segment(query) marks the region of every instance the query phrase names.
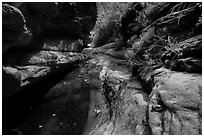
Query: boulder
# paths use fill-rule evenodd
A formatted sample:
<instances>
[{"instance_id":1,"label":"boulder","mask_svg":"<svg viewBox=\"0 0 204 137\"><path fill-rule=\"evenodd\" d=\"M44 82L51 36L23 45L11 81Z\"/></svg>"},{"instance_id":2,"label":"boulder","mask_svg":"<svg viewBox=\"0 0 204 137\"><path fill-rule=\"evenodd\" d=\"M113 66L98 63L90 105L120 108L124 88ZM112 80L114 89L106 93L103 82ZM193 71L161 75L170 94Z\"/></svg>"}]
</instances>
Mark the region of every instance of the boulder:
<instances>
[{"instance_id":1,"label":"boulder","mask_svg":"<svg viewBox=\"0 0 204 137\"><path fill-rule=\"evenodd\" d=\"M15 93L20 89L21 81L21 76L18 70L14 68L10 67L4 67L3 65L2 74L2 95L3 99L8 97Z\"/></svg>"},{"instance_id":2,"label":"boulder","mask_svg":"<svg viewBox=\"0 0 204 137\"><path fill-rule=\"evenodd\" d=\"M147 31L142 33L140 41L141 46L143 47L147 47L152 43L152 39L155 35L156 31L156 27L154 26L152 26L152 27L147 30Z\"/></svg>"},{"instance_id":3,"label":"boulder","mask_svg":"<svg viewBox=\"0 0 204 137\"><path fill-rule=\"evenodd\" d=\"M32 39L32 34L28 28L27 28L25 19L23 15L19 9L10 5L6 4L3 4L2 7L2 28L2 44L3 48L2 49L3 53L7 51L9 48L18 46L22 46L28 44Z\"/></svg>"},{"instance_id":4,"label":"boulder","mask_svg":"<svg viewBox=\"0 0 204 137\"><path fill-rule=\"evenodd\" d=\"M3 85L2 92L3 103L2 108L3 122L2 120L3 126L3 134L21 134L21 132L17 133L16 128L20 124L25 120L35 106L39 104L39 103L43 97L48 91L51 88L58 82L68 73L74 70L83 59L84 61L84 56L79 53L68 52L50 51L42 50L40 51L34 51L8 52L3 56L3 70L2 81Z\"/></svg>"},{"instance_id":5,"label":"boulder","mask_svg":"<svg viewBox=\"0 0 204 137\"><path fill-rule=\"evenodd\" d=\"M7 86L4 86L3 91L9 94L17 93L18 92L24 88L45 78L54 73L59 72L57 73L63 72L64 69L69 66L70 67L77 62L84 59L82 55L78 53L67 52L49 51L43 50L41 51L30 52L26 51L16 52L5 54L3 58L3 67L4 65L3 71L5 76L4 76L2 80ZM13 82L9 82L13 80L16 81L16 86L12 86ZM18 79L14 78L19 75ZM9 72L11 71L10 70L16 70L14 71ZM13 67L8 67L11 66Z\"/></svg>"},{"instance_id":6,"label":"boulder","mask_svg":"<svg viewBox=\"0 0 204 137\"><path fill-rule=\"evenodd\" d=\"M24 30L24 28L23 28L25 24L25 19L23 15L19 9L10 5L6 4L3 4L2 7L2 12L3 18L2 16L3 20L2 18L3 23L2 21L3 26L7 27L11 29L18 30Z\"/></svg>"},{"instance_id":7,"label":"boulder","mask_svg":"<svg viewBox=\"0 0 204 137\"><path fill-rule=\"evenodd\" d=\"M170 135L174 134L181 135L197 135L202 134L202 104L202 76L199 74L189 74L178 72L174 72L163 68L155 70L152 74L154 86L150 95L149 94L150 100L148 107L148 122L152 131L152 134L157 135Z\"/></svg>"}]
</instances>

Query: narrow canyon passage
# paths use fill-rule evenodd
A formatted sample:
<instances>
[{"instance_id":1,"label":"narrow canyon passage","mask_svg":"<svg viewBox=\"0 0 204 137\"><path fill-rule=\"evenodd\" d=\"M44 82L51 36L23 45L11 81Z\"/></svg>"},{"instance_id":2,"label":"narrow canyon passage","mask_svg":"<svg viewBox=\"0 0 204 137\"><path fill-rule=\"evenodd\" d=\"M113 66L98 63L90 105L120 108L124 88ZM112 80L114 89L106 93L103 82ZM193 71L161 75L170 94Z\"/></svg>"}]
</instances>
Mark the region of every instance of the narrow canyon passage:
<instances>
[{"instance_id":1,"label":"narrow canyon passage","mask_svg":"<svg viewBox=\"0 0 204 137\"><path fill-rule=\"evenodd\" d=\"M202 135L202 3L196 2L88 2L2 2L2 135L9 135Z\"/></svg>"},{"instance_id":2,"label":"narrow canyon passage","mask_svg":"<svg viewBox=\"0 0 204 137\"><path fill-rule=\"evenodd\" d=\"M15 131L18 131L18 134L87 134L135 134L135 132L142 132L142 134L149 134L148 126L145 125L146 118L147 102L148 101L147 94L143 92L140 83L132 79L131 73L127 68L125 60L115 58L108 55L98 53L94 55L94 57L86 62L79 65L80 67L69 73L59 82L46 93L41 102L24 121ZM53 79L49 79L43 84L49 83Z\"/></svg>"}]
</instances>

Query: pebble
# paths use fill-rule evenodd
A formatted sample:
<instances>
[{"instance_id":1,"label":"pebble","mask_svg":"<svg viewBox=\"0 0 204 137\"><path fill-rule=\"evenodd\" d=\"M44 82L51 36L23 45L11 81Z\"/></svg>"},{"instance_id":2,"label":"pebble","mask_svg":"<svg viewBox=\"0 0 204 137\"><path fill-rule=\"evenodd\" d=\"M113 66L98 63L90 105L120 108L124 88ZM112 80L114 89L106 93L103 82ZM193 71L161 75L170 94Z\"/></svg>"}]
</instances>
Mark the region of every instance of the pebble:
<instances>
[{"instance_id":1,"label":"pebble","mask_svg":"<svg viewBox=\"0 0 204 137\"><path fill-rule=\"evenodd\" d=\"M101 110L96 109L94 110L97 114L101 112Z\"/></svg>"},{"instance_id":2,"label":"pebble","mask_svg":"<svg viewBox=\"0 0 204 137\"><path fill-rule=\"evenodd\" d=\"M63 82L63 86L65 86L66 82Z\"/></svg>"},{"instance_id":3,"label":"pebble","mask_svg":"<svg viewBox=\"0 0 204 137\"><path fill-rule=\"evenodd\" d=\"M86 79L84 80L87 85L91 83Z\"/></svg>"},{"instance_id":4,"label":"pebble","mask_svg":"<svg viewBox=\"0 0 204 137\"><path fill-rule=\"evenodd\" d=\"M153 109L155 109L157 111L162 111L163 109L164 108L160 105L155 105Z\"/></svg>"},{"instance_id":5,"label":"pebble","mask_svg":"<svg viewBox=\"0 0 204 137\"><path fill-rule=\"evenodd\" d=\"M86 79L83 81L87 82L89 80Z\"/></svg>"},{"instance_id":6,"label":"pebble","mask_svg":"<svg viewBox=\"0 0 204 137\"><path fill-rule=\"evenodd\" d=\"M37 127L41 128L44 126L40 125Z\"/></svg>"}]
</instances>

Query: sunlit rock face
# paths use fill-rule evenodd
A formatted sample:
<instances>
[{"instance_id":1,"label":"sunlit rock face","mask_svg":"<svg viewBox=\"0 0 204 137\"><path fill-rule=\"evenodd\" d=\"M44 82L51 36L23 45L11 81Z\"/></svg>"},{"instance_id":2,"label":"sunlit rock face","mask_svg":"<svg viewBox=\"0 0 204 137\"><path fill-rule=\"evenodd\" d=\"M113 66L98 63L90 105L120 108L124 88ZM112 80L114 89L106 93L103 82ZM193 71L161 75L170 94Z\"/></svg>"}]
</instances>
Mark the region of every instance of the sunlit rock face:
<instances>
[{"instance_id":1,"label":"sunlit rock face","mask_svg":"<svg viewBox=\"0 0 204 137\"><path fill-rule=\"evenodd\" d=\"M202 75L198 74L188 74L180 72L173 72L166 69L162 68L154 71L153 75L154 79L153 81L154 85L152 91L150 95L150 101L148 107L148 111L149 117L148 121L153 134L165 135L176 134L181 134L190 135L188 134L196 135L201 134L202 128L202 123L201 125L202 117L202 80Z\"/></svg>"}]
</instances>

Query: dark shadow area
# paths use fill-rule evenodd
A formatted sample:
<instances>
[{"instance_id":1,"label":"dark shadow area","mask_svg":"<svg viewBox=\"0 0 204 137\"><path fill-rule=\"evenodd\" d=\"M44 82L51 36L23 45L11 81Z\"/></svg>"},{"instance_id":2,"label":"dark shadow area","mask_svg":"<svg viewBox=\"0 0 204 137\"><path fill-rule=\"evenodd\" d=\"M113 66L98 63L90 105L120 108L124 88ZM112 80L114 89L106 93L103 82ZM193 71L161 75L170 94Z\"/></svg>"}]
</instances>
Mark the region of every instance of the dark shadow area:
<instances>
[{"instance_id":1,"label":"dark shadow area","mask_svg":"<svg viewBox=\"0 0 204 137\"><path fill-rule=\"evenodd\" d=\"M26 119L32 112L34 108L40 104L43 97L48 91L51 88L57 83L68 73L76 69L77 65L76 66L75 64L64 67L63 66L59 73L59 71L54 72L41 80L27 87L26 87L16 94L9 98L2 101L2 130L3 128L2 134L14 134L9 130L14 128L23 123Z\"/></svg>"},{"instance_id":2,"label":"dark shadow area","mask_svg":"<svg viewBox=\"0 0 204 137\"><path fill-rule=\"evenodd\" d=\"M63 93L62 88L61 86L60 88L56 85L53 89L48 92L56 93L55 94L51 100L46 100L45 102L41 102L41 105L38 106L33 113L26 121L21 129L22 129L24 135L78 135L82 134L85 128L87 120L89 107L90 95L89 88L85 87L82 87L78 89L66 90L66 93ZM59 96L55 96L57 93L61 95ZM47 95L50 93L46 94Z\"/></svg>"}]
</instances>

